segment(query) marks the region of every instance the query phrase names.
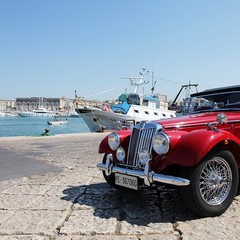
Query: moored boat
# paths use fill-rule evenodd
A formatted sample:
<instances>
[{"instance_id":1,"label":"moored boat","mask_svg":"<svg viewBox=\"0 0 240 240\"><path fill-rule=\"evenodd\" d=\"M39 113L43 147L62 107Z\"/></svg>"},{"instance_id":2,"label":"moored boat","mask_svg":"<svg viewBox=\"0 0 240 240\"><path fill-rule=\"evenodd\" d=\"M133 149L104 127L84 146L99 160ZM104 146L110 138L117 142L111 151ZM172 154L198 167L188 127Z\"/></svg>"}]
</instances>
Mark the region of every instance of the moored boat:
<instances>
[{"instance_id":1,"label":"moored boat","mask_svg":"<svg viewBox=\"0 0 240 240\"><path fill-rule=\"evenodd\" d=\"M67 119L64 120L60 119L54 119L53 121L49 121L47 122L49 126L50 125L61 125L68 124L69 123Z\"/></svg>"},{"instance_id":2,"label":"moored boat","mask_svg":"<svg viewBox=\"0 0 240 240\"><path fill-rule=\"evenodd\" d=\"M18 115L22 117L52 117L56 114L54 112L45 108L41 107L42 108L35 109L31 111L27 111L19 112Z\"/></svg>"},{"instance_id":3,"label":"moored boat","mask_svg":"<svg viewBox=\"0 0 240 240\"><path fill-rule=\"evenodd\" d=\"M135 86L134 92L129 94L125 93L120 95L119 99L119 103L112 106L106 105L108 104L103 104L102 108L80 107L76 107L76 112L80 114L87 125L92 132L101 132L107 130L118 130L126 127L130 128L137 123L144 121L156 120L164 118L171 118L176 116L176 112L172 110L168 110L168 104L160 100L157 95L146 95L142 96L138 93L138 89L140 85L150 83L144 80L145 73L143 72L140 77L129 78L132 86Z\"/></svg>"},{"instance_id":4,"label":"moored boat","mask_svg":"<svg viewBox=\"0 0 240 240\"><path fill-rule=\"evenodd\" d=\"M69 112L68 116L70 117L77 118L81 117L81 115L74 110L75 111Z\"/></svg>"},{"instance_id":5,"label":"moored boat","mask_svg":"<svg viewBox=\"0 0 240 240\"><path fill-rule=\"evenodd\" d=\"M0 117L13 117L18 116L14 113L8 112L0 112Z\"/></svg>"}]
</instances>

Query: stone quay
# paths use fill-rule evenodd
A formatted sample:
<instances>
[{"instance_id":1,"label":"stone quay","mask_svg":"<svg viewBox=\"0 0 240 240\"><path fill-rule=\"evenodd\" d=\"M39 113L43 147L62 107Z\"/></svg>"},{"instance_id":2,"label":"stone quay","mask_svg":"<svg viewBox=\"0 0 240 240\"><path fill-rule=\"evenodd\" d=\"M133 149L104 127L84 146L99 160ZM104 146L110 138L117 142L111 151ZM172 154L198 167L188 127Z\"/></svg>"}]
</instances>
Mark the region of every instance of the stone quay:
<instances>
[{"instance_id":1,"label":"stone quay","mask_svg":"<svg viewBox=\"0 0 240 240\"><path fill-rule=\"evenodd\" d=\"M101 172L96 168L96 164L101 161L103 156L98 153L98 145L107 133L85 133L80 134L71 134L42 137L18 137L0 138L0 240L23 240L27 239L40 240L80 239L85 240L170 240L201 240L214 239L223 240L240 239L240 199L239 192L230 208L222 216L211 218L201 218L186 211L183 207L180 199L177 190L143 188L139 192L129 191L121 192L112 188L105 182Z\"/></svg>"}]
</instances>

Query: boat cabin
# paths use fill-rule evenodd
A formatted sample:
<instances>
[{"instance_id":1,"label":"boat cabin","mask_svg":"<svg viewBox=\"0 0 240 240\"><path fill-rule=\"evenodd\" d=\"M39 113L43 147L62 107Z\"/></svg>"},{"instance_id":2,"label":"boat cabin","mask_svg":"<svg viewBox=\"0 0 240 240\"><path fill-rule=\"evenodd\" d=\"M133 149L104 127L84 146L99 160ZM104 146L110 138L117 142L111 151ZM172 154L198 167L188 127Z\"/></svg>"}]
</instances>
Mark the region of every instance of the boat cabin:
<instances>
[{"instance_id":1,"label":"boat cabin","mask_svg":"<svg viewBox=\"0 0 240 240\"><path fill-rule=\"evenodd\" d=\"M152 96L146 95L144 96L143 96L142 100L142 104L143 106L147 106L153 108L159 108L160 106L160 100L157 98Z\"/></svg>"},{"instance_id":2,"label":"boat cabin","mask_svg":"<svg viewBox=\"0 0 240 240\"><path fill-rule=\"evenodd\" d=\"M123 93L125 94L121 94L118 99L120 103L112 106L112 111L116 113L121 113L126 114L131 106L131 105L138 106L142 106L156 109L159 108L160 108L160 102L159 98L153 96L147 95L140 97L140 95L136 93L128 93L130 94Z\"/></svg>"}]
</instances>

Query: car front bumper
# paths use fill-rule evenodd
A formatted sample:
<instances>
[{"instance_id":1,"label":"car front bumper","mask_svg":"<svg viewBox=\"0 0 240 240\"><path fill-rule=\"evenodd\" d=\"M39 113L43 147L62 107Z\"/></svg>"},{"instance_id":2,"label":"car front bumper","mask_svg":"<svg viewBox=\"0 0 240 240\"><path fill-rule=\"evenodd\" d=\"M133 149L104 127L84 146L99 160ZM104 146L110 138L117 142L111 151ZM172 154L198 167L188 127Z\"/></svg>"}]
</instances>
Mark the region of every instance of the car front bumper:
<instances>
[{"instance_id":1,"label":"car front bumper","mask_svg":"<svg viewBox=\"0 0 240 240\"><path fill-rule=\"evenodd\" d=\"M115 173L126 174L124 175L134 176L144 180L144 183L149 186L153 183L155 182L169 184L179 186L185 186L190 184L190 181L187 179L162 174L158 174L152 171L150 171L149 163L150 159L146 163L144 170L145 171L141 171L123 168L115 166L113 166L112 161L112 154L108 154L106 159L106 163L98 163L97 166L100 170L105 171L105 174L109 176L110 174Z\"/></svg>"}]
</instances>

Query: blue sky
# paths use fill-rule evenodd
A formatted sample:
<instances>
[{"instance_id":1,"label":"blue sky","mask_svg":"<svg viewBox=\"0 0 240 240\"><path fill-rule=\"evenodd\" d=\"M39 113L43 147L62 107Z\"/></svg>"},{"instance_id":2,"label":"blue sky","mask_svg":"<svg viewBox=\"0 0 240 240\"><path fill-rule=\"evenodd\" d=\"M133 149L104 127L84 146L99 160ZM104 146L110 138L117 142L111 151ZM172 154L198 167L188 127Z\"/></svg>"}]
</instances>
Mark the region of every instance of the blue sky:
<instances>
[{"instance_id":1,"label":"blue sky","mask_svg":"<svg viewBox=\"0 0 240 240\"><path fill-rule=\"evenodd\" d=\"M9 99L35 96L52 97L60 97L64 96L74 98L74 90L80 96L91 99L109 99L116 98L126 89L130 92L132 88L128 80L124 80L120 77L137 76L142 67L146 68L150 73L147 79L151 82L151 75L153 71L156 82L155 92L167 95L169 100L174 98L182 84L195 83L199 84L198 90L204 90L208 88L240 84L240 1L206 0L197 1L191 0L51 0L0 0L0 99ZM150 93L151 83L143 88L145 93Z\"/></svg>"}]
</instances>

